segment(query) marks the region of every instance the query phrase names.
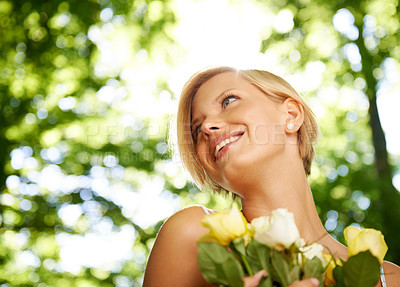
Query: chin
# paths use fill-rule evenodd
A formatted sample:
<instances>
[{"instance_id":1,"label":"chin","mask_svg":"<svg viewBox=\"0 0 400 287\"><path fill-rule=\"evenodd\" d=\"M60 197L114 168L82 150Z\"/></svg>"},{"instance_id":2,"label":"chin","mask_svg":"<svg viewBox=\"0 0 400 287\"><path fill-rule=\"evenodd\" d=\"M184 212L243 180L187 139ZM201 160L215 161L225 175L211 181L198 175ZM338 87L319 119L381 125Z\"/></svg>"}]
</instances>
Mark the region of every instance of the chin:
<instances>
[{"instance_id":1,"label":"chin","mask_svg":"<svg viewBox=\"0 0 400 287\"><path fill-rule=\"evenodd\" d=\"M237 182L243 182L245 177L247 177L253 173L255 166L254 161L245 156L241 156L241 157L233 159L233 158L228 161L225 165L222 172L224 178L226 183L225 185L229 186L231 188L236 185Z\"/></svg>"},{"instance_id":2,"label":"chin","mask_svg":"<svg viewBox=\"0 0 400 287\"><path fill-rule=\"evenodd\" d=\"M267 166L278 160L283 148L271 150L266 154L265 149L255 149L253 152L244 154L245 153L232 156L227 160L223 168L222 174L225 179L230 185L235 186L234 182L238 181L242 184L245 182L254 183L260 175L259 172L268 170Z\"/></svg>"}]
</instances>

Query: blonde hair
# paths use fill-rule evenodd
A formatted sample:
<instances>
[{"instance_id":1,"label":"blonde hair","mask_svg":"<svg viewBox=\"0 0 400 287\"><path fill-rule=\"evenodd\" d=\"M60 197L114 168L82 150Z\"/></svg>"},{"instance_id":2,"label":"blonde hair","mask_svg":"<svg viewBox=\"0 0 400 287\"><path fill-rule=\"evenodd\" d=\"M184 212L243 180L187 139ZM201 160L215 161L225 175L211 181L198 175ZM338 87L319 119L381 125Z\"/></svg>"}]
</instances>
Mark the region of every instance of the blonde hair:
<instances>
[{"instance_id":1,"label":"blonde hair","mask_svg":"<svg viewBox=\"0 0 400 287\"><path fill-rule=\"evenodd\" d=\"M262 91L268 96L276 100L283 101L288 98L294 99L303 107L304 115L304 121L298 132L298 138L299 152L302 159L305 172L308 176L310 173L312 160L315 154L314 144L318 135L318 126L314 114L301 97L290 84L280 77L269 72L260 70L237 70L233 68L224 66L201 71L195 74L188 80L184 87L180 98L177 116L177 136L179 152L182 162L191 175L196 184L201 188L208 187L215 191L219 191L223 188L211 178L204 169L196 152L195 145L192 135L191 128L191 109L193 99L199 89L206 81L219 74L229 72L233 72L241 76Z\"/></svg>"}]
</instances>

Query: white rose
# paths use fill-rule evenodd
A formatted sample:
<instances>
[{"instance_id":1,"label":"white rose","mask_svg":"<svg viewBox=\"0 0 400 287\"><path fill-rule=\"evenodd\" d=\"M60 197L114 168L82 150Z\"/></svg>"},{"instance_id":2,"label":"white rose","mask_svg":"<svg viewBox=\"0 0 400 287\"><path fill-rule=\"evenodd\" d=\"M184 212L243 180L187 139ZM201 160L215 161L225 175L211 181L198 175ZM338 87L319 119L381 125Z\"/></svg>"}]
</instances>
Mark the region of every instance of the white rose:
<instances>
[{"instance_id":1,"label":"white rose","mask_svg":"<svg viewBox=\"0 0 400 287\"><path fill-rule=\"evenodd\" d=\"M300 247L300 251L304 254L302 255L309 260L313 259L315 257L319 258L324 266L326 265L326 261L322 253L323 249L323 247L322 245L317 243L313 243L313 244L305 246Z\"/></svg>"},{"instance_id":2,"label":"white rose","mask_svg":"<svg viewBox=\"0 0 400 287\"><path fill-rule=\"evenodd\" d=\"M282 250L289 247L298 240L300 239L299 232L295 223L293 214L285 209L277 209L272 212L272 216L270 217L265 216L254 219L251 223L254 231L255 231L254 238L258 241L270 247L278 250Z\"/></svg>"},{"instance_id":3,"label":"white rose","mask_svg":"<svg viewBox=\"0 0 400 287\"><path fill-rule=\"evenodd\" d=\"M299 238L295 243L298 248L300 248L306 245L306 242L303 240L305 239Z\"/></svg>"}]
</instances>

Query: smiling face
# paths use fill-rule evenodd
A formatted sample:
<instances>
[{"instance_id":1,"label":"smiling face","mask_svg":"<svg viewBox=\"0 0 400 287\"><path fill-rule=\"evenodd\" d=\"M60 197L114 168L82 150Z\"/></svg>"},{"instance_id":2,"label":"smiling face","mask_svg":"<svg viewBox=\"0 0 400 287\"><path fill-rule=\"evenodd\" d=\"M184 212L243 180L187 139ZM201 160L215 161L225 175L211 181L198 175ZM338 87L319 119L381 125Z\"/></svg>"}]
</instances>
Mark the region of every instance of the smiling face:
<instances>
[{"instance_id":1,"label":"smiling face","mask_svg":"<svg viewBox=\"0 0 400 287\"><path fill-rule=\"evenodd\" d=\"M284 152L286 139L285 132L285 127L288 117L287 111L283 102L273 99L235 72L226 72L215 76L204 83L198 90L192 102L191 124L196 153L204 169L213 180L228 190L235 190L237 185L245 178L251 175L257 175L257 171L261 170L261 166L269 165L272 167L278 164L280 157Z\"/></svg>"}]
</instances>

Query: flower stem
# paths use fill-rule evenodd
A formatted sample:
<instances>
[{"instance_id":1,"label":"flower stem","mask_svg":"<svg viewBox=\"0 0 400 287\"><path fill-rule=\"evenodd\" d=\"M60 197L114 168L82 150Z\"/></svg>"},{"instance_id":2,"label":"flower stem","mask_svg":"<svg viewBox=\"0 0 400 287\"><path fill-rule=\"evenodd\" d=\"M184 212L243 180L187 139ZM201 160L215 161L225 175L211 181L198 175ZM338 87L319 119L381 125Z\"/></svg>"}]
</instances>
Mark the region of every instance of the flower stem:
<instances>
[{"instance_id":1,"label":"flower stem","mask_svg":"<svg viewBox=\"0 0 400 287\"><path fill-rule=\"evenodd\" d=\"M253 273L250 267L246 257L244 255L240 254L241 258L242 259L245 266L247 273L248 271L249 276L253 276Z\"/></svg>"}]
</instances>

